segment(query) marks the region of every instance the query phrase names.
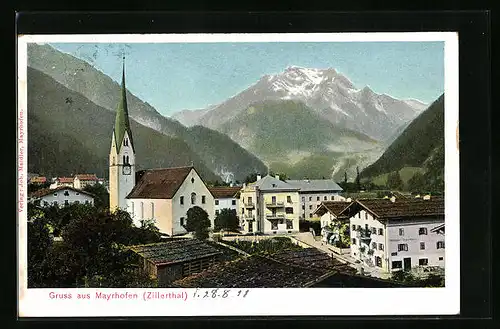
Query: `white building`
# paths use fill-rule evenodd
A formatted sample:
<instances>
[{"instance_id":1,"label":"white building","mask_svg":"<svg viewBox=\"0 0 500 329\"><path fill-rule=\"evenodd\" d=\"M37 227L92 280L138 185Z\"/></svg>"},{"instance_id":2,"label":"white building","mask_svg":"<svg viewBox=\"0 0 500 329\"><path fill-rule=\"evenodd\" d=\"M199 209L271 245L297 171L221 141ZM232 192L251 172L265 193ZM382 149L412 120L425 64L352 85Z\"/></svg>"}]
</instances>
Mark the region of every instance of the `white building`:
<instances>
[{"instance_id":1,"label":"white building","mask_svg":"<svg viewBox=\"0 0 500 329\"><path fill-rule=\"evenodd\" d=\"M50 185L50 189L54 189L65 186L70 187L74 187L74 178L72 177L59 177L54 180L54 182Z\"/></svg>"},{"instance_id":2,"label":"white building","mask_svg":"<svg viewBox=\"0 0 500 329\"><path fill-rule=\"evenodd\" d=\"M154 221L161 233L171 236L188 233L185 228L187 215L187 211L194 206L198 206L207 212L212 228L214 227L214 199L211 193L201 178L193 167L179 167L177 168L151 169L138 172L138 181L130 193L126 198L127 206L127 210L131 215L134 221L135 225L140 226L140 221L149 219Z\"/></svg>"},{"instance_id":3,"label":"white building","mask_svg":"<svg viewBox=\"0 0 500 329\"><path fill-rule=\"evenodd\" d=\"M319 207L315 210L313 214L320 218L321 227L321 231L322 241L333 244L334 242L339 240L339 232L338 227L342 224L349 223L349 217L344 215L340 215L342 211L348 207L352 202L338 201L323 201ZM336 226L336 229L332 229L331 226Z\"/></svg>"},{"instance_id":4,"label":"white building","mask_svg":"<svg viewBox=\"0 0 500 329\"><path fill-rule=\"evenodd\" d=\"M219 214L222 209L229 209L233 210L238 214L239 202L239 193L242 187L210 187L209 189L214 199L214 211L215 211L214 215L215 217Z\"/></svg>"},{"instance_id":5,"label":"white building","mask_svg":"<svg viewBox=\"0 0 500 329\"><path fill-rule=\"evenodd\" d=\"M93 186L97 184L98 183L98 179L96 175L94 174L76 174L73 180L73 187L77 189L83 189L88 186Z\"/></svg>"},{"instance_id":6,"label":"white building","mask_svg":"<svg viewBox=\"0 0 500 329\"><path fill-rule=\"evenodd\" d=\"M127 210L127 205L126 196L130 193L136 182L135 174L136 170L135 163L135 150L133 140L132 132L130 127L128 111L126 95L125 78L125 70L123 66L121 92L121 99L117 108L114 128L112 134L112 139L109 157L109 180L110 210L113 211L117 209Z\"/></svg>"},{"instance_id":7,"label":"white building","mask_svg":"<svg viewBox=\"0 0 500 329\"><path fill-rule=\"evenodd\" d=\"M330 201L343 201L346 199L339 195L343 190L339 185L332 180L326 179L321 180L287 180L286 183L299 189L299 195L301 204L300 219L303 220L313 219L315 210L321 205L321 202Z\"/></svg>"},{"instance_id":8,"label":"white building","mask_svg":"<svg viewBox=\"0 0 500 329\"><path fill-rule=\"evenodd\" d=\"M239 218L245 233L252 233L259 232L267 234L295 233L299 231L299 213L300 205L298 188L280 180L279 177L273 177L268 175L263 178L258 174L257 181L243 186L240 193L240 197Z\"/></svg>"},{"instance_id":9,"label":"white building","mask_svg":"<svg viewBox=\"0 0 500 329\"><path fill-rule=\"evenodd\" d=\"M444 209L444 199L440 197L404 199L393 198L389 199L361 199L355 201L339 214L350 217L351 245L351 256L361 261L364 265L377 268L383 272L392 272L402 270L409 270L415 267L439 267L444 268L445 262Z\"/></svg>"},{"instance_id":10,"label":"white building","mask_svg":"<svg viewBox=\"0 0 500 329\"><path fill-rule=\"evenodd\" d=\"M36 191L32 193L29 197L28 202L32 203L38 206L48 206L53 205L61 207L67 206L74 203L79 204L87 204L94 205L94 195L85 191L76 189L72 187L63 186L55 189L49 189L51 188Z\"/></svg>"}]
</instances>

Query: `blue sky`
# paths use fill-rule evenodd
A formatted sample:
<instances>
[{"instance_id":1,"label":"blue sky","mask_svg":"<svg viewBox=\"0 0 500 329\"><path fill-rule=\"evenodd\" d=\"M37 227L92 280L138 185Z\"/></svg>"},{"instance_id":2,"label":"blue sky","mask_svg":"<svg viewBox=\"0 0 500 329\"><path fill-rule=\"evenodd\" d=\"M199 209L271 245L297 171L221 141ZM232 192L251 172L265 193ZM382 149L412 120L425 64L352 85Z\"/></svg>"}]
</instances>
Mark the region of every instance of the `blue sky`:
<instances>
[{"instance_id":1,"label":"blue sky","mask_svg":"<svg viewBox=\"0 0 500 329\"><path fill-rule=\"evenodd\" d=\"M436 99L444 90L444 42L292 42L287 43L273 42L261 43L171 43L115 44L63 43L51 44L56 48L87 61L116 81L121 79L121 53L125 51L127 88L138 97L154 106L161 114L170 115L179 110L203 108L211 104L217 104L247 88L265 74L277 74L292 65L314 68L334 68L352 81L357 88L363 88L366 84L377 93L385 93L397 98L413 98L429 103Z\"/></svg>"}]
</instances>

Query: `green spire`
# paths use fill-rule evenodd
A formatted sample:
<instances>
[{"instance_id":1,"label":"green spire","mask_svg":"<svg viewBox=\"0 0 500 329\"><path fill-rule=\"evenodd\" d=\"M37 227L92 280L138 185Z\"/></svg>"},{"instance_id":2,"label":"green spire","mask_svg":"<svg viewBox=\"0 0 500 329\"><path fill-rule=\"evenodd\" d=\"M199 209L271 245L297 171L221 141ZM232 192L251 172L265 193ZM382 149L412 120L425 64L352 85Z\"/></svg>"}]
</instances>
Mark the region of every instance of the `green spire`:
<instances>
[{"instance_id":1,"label":"green spire","mask_svg":"<svg viewBox=\"0 0 500 329\"><path fill-rule=\"evenodd\" d=\"M121 147L123 144L123 140L126 130L129 137L129 144L132 148L134 150L132 135L130 127L128 111L126 95L125 76L125 62L124 64L125 57L123 57L122 85L121 86L121 99L118 105L116 112L116 116L114 129L116 148L117 146L117 152L120 152Z\"/></svg>"}]
</instances>

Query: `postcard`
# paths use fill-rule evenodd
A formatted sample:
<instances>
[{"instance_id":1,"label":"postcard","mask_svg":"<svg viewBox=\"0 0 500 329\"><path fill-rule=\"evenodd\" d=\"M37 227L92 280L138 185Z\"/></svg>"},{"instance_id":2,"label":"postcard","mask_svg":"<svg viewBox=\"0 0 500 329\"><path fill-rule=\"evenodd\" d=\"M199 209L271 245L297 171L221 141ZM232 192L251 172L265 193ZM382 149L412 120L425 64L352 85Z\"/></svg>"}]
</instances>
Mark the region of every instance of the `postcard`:
<instances>
[{"instance_id":1,"label":"postcard","mask_svg":"<svg viewBox=\"0 0 500 329\"><path fill-rule=\"evenodd\" d=\"M19 317L25 317L351 315L443 315L460 313L460 289L458 103L458 34L450 32L391 33L28 35L18 36L18 237Z\"/></svg>"}]
</instances>

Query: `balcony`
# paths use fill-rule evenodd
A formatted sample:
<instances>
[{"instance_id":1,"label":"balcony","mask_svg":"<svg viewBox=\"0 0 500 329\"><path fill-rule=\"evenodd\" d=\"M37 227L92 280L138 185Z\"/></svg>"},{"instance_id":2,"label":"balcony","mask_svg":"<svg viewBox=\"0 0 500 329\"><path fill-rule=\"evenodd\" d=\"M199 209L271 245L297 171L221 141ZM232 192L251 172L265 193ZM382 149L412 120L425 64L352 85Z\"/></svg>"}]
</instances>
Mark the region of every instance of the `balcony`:
<instances>
[{"instance_id":1,"label":"balcony","mask_svg":"<svg viewBox=\"0 0 500 329\"><path fill-rule=\"evenodd\" d=\"M272 220L285 219L285 214L266 214L266 219L268 220Z\"/></svg>"},{"instance_id":2,"label":"balcony","mask_svg":"<svg viewBox=\"0 0 500 329\"><path fill-rule=\"evenodd\" d=\"M280 208L284 207L285 203L283 202L272 202L270 203L266 203L266 207L271 208Z\"/></svg>"},{"instance_id":3,"label":"balcony","mask_svg":"<svg viewBox=\"0 0 500 329\"><path fill-rule=\"evenodd\" d=\"M251 202L246 202L245 204L244 202L244 207L248 209L256 208L255 207L255 203Z\"/></svg>"}]
</instances>

